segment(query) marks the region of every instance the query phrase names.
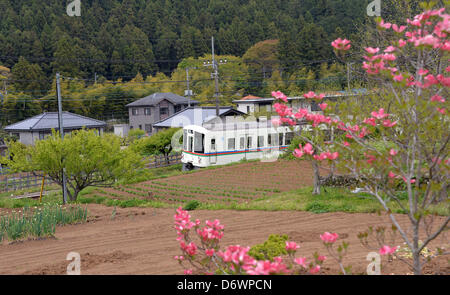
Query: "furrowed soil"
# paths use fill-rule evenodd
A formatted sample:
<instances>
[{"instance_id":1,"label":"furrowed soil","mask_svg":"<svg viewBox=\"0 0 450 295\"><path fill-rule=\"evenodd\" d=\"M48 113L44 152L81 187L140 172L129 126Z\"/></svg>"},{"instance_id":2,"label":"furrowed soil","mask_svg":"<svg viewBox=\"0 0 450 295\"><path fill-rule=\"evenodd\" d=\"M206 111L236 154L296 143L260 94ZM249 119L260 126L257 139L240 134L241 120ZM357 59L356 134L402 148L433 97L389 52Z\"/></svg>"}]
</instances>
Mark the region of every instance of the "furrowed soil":
<instances>
[{"instance_id":1,"label":"furrowed soil","mask_svg":"<svg viewBox=\"0 0 450 295\"><path fill-rule=\"evenodd\" d=\"M148 181L131 185L125 185L117 187L100 189L93 192L91 196L104 196L114 199L130 199L134 198L164 202L171 204L179 204L195 200L205 203L241 203L269 196L278 193L313 185L313 171L309 162L305 161L279 160L275 162L251 162L217 168L212 170L201 170L194 173L175 176ZM323 170L321 174L326 175L327 171Z\"/></svg>"},{"instance_id":2,"label":"furrowed soil","mask_svg":"<svg viewBox=\"0 0 450 295\"><path fill-rule=\"evenodd\" d=\"M173 223L174 209L136 208L118 208L114 219L112 219L112 208L94 204L90 204L88 208L90 216L86 224L71 225L57 228L55 238L0 244L0 274L65 274L68 263L65 258L69 252L78 252L81 256L81 274L183 274L182 270L173 257L180 254ZM337 232L342 238L350 243L348 255L344 264L352 264L354 273L365 273L368 263L366 256L371 251L361 246L356 235L370 226L383 224L389 227L390 223L386 219L375 214L363 214L331 213L315 214L307 212L287 211L270 212L260 211L205 211L199 210L190 212L193 219L208 220L219 219L225 226L225 235L220 245L238 244L250 246L264 242L270 234L287 234L291 240L301 244L297 255L311 258L311 254L317 251L323 255L329 256L322 244L319 235L326 231ZM437 259L425 268L425 273L442 274L450 274L448 256ZM406 266L398 261L394 261L382 269L382 274L406 274L410 272ZM323 274L337 274L338 270L331 258L324 263ZM406 216L397 216L402 223L407 222ZM399 238L397 244L402 244ZM444 242L439 239L436 243Z\"/></svg>"}]
</instances>

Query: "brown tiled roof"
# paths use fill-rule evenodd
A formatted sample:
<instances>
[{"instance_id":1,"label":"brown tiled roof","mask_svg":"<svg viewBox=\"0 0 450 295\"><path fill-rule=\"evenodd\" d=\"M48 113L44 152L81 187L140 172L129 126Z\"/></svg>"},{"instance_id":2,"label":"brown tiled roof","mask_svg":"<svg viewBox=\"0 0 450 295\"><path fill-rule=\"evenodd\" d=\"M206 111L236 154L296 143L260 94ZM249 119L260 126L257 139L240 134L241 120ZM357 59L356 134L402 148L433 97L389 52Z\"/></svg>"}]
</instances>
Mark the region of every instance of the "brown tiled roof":
<instances>
[{"instance_id":1,"label":"brown tiled roof","mask_svg":"<svg viewBox=\"0 0 450 295\"><path fill-rule=\"evenodd\" d=\"M257 97L252 95L249 95L244 97L240 100L251 100L258 99L262 99L261 97Z\"/></svg>"}]
</instances>

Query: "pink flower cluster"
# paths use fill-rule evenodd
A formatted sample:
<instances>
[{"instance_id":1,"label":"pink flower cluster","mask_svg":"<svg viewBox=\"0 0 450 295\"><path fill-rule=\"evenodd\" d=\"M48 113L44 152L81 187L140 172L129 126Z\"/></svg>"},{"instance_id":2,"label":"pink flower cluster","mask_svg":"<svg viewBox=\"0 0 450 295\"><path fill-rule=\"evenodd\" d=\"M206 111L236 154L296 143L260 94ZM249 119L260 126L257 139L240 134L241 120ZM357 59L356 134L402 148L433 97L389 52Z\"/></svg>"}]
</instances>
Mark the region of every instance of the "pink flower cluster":
<instances>
[{"instance_id":1,"label":"pink flower cluster","mask_svg":"<svg viewBox=\"0 0 450 295\"><path fill-rule=\"evenodd\" d=\"M351 47L351 41L344 39L339 38L335 40L330 44L337 50L342 50L346 51L350 49Z\"/></svg>"},{"instance_id":2,"label":"pink flower cluster","mask_svg":"<svg viewBox=\"0 0 450 295\"><path fill-rule=\"evenodd\" d=\"M207 220L206 223L207 226L202 229L197 229L197 234L201 237L203 241L208 242L216 242L220 240L223 236L224 234L223 230L225 225L221 225L219 220L216 219L214 222Z\"/></svg>"},{"instance_id":3,"label":"pink flower cluster","mask_svg":"<svg viewBox=\"0 0 450 295\"><path fill-rule=\"evenodd\" d=\"M315 155L313 156L315 160L321 161L327 159L332 160L336 160L338 158L339 154L338 152L334 152L332 153L328 151L326 152L324 152L319 155Z\"/></svg>"},{"instance_id":4,"label":"pink flower cluster","mask_svg":"<svg viewBox=\"0 0 450 295\"><path fill-rule=\"evenodd\" d=\"M177 236L177 240L181 240L186 233L193 227L198 226L201 222L197 219L195 223L190 220L191 216L189 215L187 211L183 210L181 206L176 210L176 214L174 215L175 223L175 228L177 232L178 238Z\"/></svg>"},{"instance_id":5,"label":"pink flower cluster","mask_svg":"<svg viewBox=\"0 0 450 295\"><path fill-rule=\"evenodd\" d=\"M252 257L248 255L248 251L250 250L250 247L243 247L239 245L231 245L227 247L227 249L223 252L221 251L217 252L217 255L222 258L224 262L235 264L232 266L233 269L237 267L241 267L244 269L251 267L256 263L256 260Z\"/></svg>"},{"instance_id":6,"label":"pink flower cluster","mask_svg":"<svg viewBox=\"0 0 450 295\"><path fill-rule=\"evenodd\" d=\"M295 157L301 158L304 154L313 155L314 151L312 145L309 143L307 143L303 148L301 144L299 144L299 149L295 149L293 153Z\"/></svg>"},{"instance_id":7,"label":"pink flower cluster","mask_svg":"<svg viewBox=\"0 0 450 295\"><path fill-rule=\"evenodd\" d=\"M289 101L287 100L287 96L280 91L272 91L272 93L271 93L274 98L279 99L285 102Z\"/></svg>"},{"instance_id":8,"label":"pink flower cluster","mask_svg":"<svg viewBox=\"0 0 450 295\"><path fill-rule=\"evenodd\" d=\"M197 251L197 247L195 243L191 242L192 243L187 244L183 241L180 241L180 246L183 251L188 255L192 256L196 255Z\"/></svg>"},{"instance_id":9,"label":"pink flower cluster","mask_svg":"<svg viewBox=\"0 0 450 295\"><path fill-rule=\"evenodd\" d=\"M283 263L282 262L282 258L280 257L275 257L273 262L269 261L270 260L262 261L258 261L252 266L246 267L246 273L250 275L268 275L283 274L287 274L291 272L287 269L287 266Z\"/></svg>"},{"instance_id":10,"label":"pink flower cluster","mask_svg":"<svg viewBox=\"0 0 450 295\"><path fill-rule=\"evenodd\" d=\"M391 255L395 253L398 247L399 246L393 247L392 248L386 245L384 245L379 251L380 254L383 255Z\"/></svg>"},{"instance_id":11,"label":"pink flower cluster","mask_svg":"<svg viewBox=\"0 0 450 295\"><path fill-rule=\"evenodd\" d=\"M339 236L337 233L333 233L325 232L324 234L320 235L321 240L326 244L331 244L335 243Z\"/></svg>"},{"instance_id":12,"label":"pink flower cluster","mask_svg":"<svg viewBox=\"0 0 450 295\"><path fill-rule=\"evenodd\" d=\"M311 91L303 95L305 98L321 100L325 97L325 94L321 93L322 94L316 94L315 92Z\"/></svg>"}]
</instances>

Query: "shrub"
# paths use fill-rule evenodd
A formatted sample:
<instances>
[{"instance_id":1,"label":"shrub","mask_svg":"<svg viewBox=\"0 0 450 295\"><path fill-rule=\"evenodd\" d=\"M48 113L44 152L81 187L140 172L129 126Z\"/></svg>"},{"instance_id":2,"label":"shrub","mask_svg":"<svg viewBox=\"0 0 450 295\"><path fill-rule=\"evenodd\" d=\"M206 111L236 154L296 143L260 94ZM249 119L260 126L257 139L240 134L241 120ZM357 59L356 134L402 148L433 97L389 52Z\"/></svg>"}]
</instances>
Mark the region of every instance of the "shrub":
<instances>
[{"instance_id":1,"label":"shrub","mask_svg":"<svg viewBox=\"0 0 450 295\"><path fill-rule=\"evenodd\" d=\"M317 202L310 202L312 203L308 203L305 209L306 209L306 211L318 214L321 213L325 213L330 212L330 207L329 205Z\"/></svg>"},{"instance_id":2,"label":"shrub","mask_svg":"<svg viewBox=\"0 0 450 295\"><path fill-rule=\"evenodd\" d=\"M287 254L286 248L286 241L288 241L288 235L270 235L267 241L262 244L256 245L250 248L248 254L258 260L269 260L273 261L273 258Z\"/></svg>"},{"instance_id":3,"label":"shrub","mask_svg":"<svg viewBox=\"0 0 450 295\"><path fill-rule=\"evenodd\" d=\"M192 200L190 201L186 204L186 205L184 209L185 210L189 211L194 210L200 206L202 204L198 201L196 200Z\"/></svg>"}]
</instances>

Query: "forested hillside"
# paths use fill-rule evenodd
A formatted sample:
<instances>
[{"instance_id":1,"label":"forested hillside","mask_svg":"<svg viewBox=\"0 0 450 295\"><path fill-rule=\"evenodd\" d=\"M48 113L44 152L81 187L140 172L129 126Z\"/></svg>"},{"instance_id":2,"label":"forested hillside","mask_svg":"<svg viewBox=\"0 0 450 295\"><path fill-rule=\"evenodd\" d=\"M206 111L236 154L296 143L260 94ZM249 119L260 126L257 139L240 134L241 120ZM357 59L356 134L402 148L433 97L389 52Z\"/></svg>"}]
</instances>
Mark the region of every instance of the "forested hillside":
<instances>
[{"instance_id":1,"label":"forested hillside","mask_svg":"<svg viewBox=\"0 0 450 295\"><path fill-rule=\"evenodd\" d=\"M81 0L81 17L69 17L66 13L66 5L72 1L56 0L0 0L0 64L5 70L1 79L3 108L1 122L9 123L43 110L53 110L54 105L55 73L59 72L65 77L78 78L65 86L66 96L74 98L89 96L84 88L98 82L96 89L108 81L130 82L133 78L155 84L137 85L144 89L124 93L123 86L111 86L104 91L100 91L89 100L88 107L67 101L67 109L95 117L113 112L118 106L106 105L96 110L92 105L115 102L106 100L110 92L114 92L113 98L127 97L131 100L155 90L176 91L183 95L184 85L175 83L157 84L162 81L181 81L186 79L182 60L201 68L192 72L193 77L211 78L202 63L211 52L211 36L215 37L216 54L227 57L236 64L221 68L221 91L224 103L230 102L233 95L266 95L270 89L278 88L293 93L312 86L306 80L317 81L323 79L333 82L333 87L341 88L345 70L335 56L329 43L337 37L360 38L362 28L370 20L365 11L369 0L117 0ZM195 98L207 103L213 94L213 83L198 81L193 87L196 93L205 95ZM385 2L418 2L406 0L382 0L386 13L391 13ZM263 56L259 50L268 50L269 56ZM38 105L35 98L41 98Z\"/></svg>"}]
</instances>

